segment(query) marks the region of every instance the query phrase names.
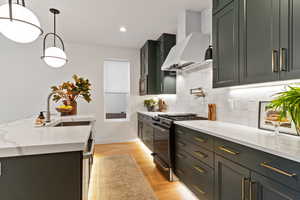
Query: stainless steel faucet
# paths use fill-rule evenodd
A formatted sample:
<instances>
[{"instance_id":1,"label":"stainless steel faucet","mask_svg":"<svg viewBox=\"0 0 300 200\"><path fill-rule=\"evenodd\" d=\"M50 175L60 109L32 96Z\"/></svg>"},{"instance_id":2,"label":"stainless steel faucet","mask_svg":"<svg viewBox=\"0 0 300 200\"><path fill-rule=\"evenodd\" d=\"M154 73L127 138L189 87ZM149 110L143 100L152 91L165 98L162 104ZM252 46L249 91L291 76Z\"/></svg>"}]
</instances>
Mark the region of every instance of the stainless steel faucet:
<instances>
[{"instance_id":1,"label":"stainless steel faucet","mask_svg":"<svg viewBox=\"0 0 300 200\"><path fill-rule=\"evenodd\" d=\"M50 109L50 103L51 97L57 92L54 92L50 93L47 99L47 108L46 123L52 122L51 121L50 117L51 119Z\"/></svg>"}]
</instances>

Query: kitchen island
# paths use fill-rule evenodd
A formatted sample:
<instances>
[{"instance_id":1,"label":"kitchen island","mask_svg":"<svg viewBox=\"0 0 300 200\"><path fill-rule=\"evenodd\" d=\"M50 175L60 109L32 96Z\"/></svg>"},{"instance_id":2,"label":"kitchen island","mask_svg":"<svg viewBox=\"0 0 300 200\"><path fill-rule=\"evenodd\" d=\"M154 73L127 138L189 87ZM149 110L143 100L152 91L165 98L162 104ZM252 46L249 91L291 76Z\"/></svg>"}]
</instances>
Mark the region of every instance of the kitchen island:
<instances>
[{"instance_id":1,"label":"kitchen island","mask_svg":"<svg viewBox=\"0 0 300 200\"><path fill-rule=\"evenodd\" d=\"M48 200L52 199L61 200L65 199L79 200L87 198L87 188L92 160L94 138L93 138L95 118L92 116L73 116L71 117L58 117L44 127L35 127L34 123L34 119L27 119L0 125L0 199L11 200L15 200L19 199L26 200Z\"/></svg>"}]
</instances>

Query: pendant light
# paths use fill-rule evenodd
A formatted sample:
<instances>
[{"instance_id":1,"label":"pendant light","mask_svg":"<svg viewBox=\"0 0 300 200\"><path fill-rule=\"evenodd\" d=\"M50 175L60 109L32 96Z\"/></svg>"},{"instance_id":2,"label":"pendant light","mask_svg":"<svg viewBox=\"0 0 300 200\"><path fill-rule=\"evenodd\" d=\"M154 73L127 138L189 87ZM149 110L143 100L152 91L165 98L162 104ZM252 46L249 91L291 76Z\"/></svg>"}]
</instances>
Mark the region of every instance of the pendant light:
<instances>
[{"instance_id":1,"label":"pendant light","mask_svg":"<svg viewBox=\"0 0 300 200\"><path fill-rule=\"evenodd\" d=\"M210 36L209 39L209 47L206 49L205 54L205 61L209 61L213 59L213 52L212 45L210 45Z\"/></svg>"},{"instance_id":2,"label":"pendant light","mask_svg":"<svg viewBox=\"0 0 300 200\"><path fill-rule=\"evenodd\" d=\"M68 62L67 57L65 53L65 49L63 41L59 35L57 35L56 30L56 15L61 13L60 12L60 11L56 9L52 8L51 7L50 11L54 16L54 31L55 32L46 34L43 43L43 56L41 57L45 62L48 65L55 68L59 68L63 66ZM53 45L47 48L46 47L46 43L47 39L49 36L53 36ZM61 45L61 48L57 47L57 38Z\"/></svg>"},{"instance_id":3,"label":"pendant light","mask_svg":"<svg viewBox=\"0 0 300 200\"><path fill-rule=\"evenodd\" d=\"M40 23L36 15L32 11L25 7L25 0L17 0L16 3L12 3L12 0L8 0L8 3L0 6L0 31L3 35L9 39L18 43L29 43L35 41L39 36L43 34L43 30L41 28Z\"/></svg>"}]
</instances>

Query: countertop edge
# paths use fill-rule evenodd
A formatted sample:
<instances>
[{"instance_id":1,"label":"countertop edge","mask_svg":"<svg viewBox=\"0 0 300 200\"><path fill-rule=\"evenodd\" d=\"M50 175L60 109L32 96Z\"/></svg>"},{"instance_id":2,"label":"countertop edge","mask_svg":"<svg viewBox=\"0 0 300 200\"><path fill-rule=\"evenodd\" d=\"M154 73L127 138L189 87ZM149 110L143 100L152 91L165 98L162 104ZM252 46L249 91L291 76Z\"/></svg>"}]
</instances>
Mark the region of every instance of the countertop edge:
<instances>
[{"instance_id":1,"label":"countertop edge","mask_svg":"<svg viewBox=\"0 0 300 200\"><path fill-rule=\"evenodd\" d=\"M178 121L173 123L184 127L190 129L197 131L202 132L209 135L226 140L232 142L248 147L254 149L261 151L287 159L300 163L300 158L298 157L294 157L283 152L279 152L279 151L261 146L253 144L243 140L239 140L235 138L228 137L216 132L211 131L197 127L185 124L184 121Z\"/></svg>"}]
</instances>

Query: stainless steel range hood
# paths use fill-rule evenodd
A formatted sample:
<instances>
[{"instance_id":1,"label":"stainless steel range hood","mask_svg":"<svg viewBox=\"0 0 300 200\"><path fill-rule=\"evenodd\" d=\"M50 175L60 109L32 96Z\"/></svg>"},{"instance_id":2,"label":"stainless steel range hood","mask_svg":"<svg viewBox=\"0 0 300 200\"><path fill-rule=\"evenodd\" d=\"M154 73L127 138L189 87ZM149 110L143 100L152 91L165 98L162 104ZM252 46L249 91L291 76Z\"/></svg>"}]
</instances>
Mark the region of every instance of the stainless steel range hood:
<instances>
[{"instance_id":1,"label":"stainless steel range hood","mask_svg":"<svg viewBox=\"0 0 300 200\"><path fill-rule=\"evenodd\" d=\"M161 69L164 71L174 71L178 69L181 69L192 64L204 62L205 50L209 44L209 35L201 33L201 12L190 11L186 10L180 15L178 19L177 44L172 48L164 63L163 64Z\"/></svg>"}]
</instances>

